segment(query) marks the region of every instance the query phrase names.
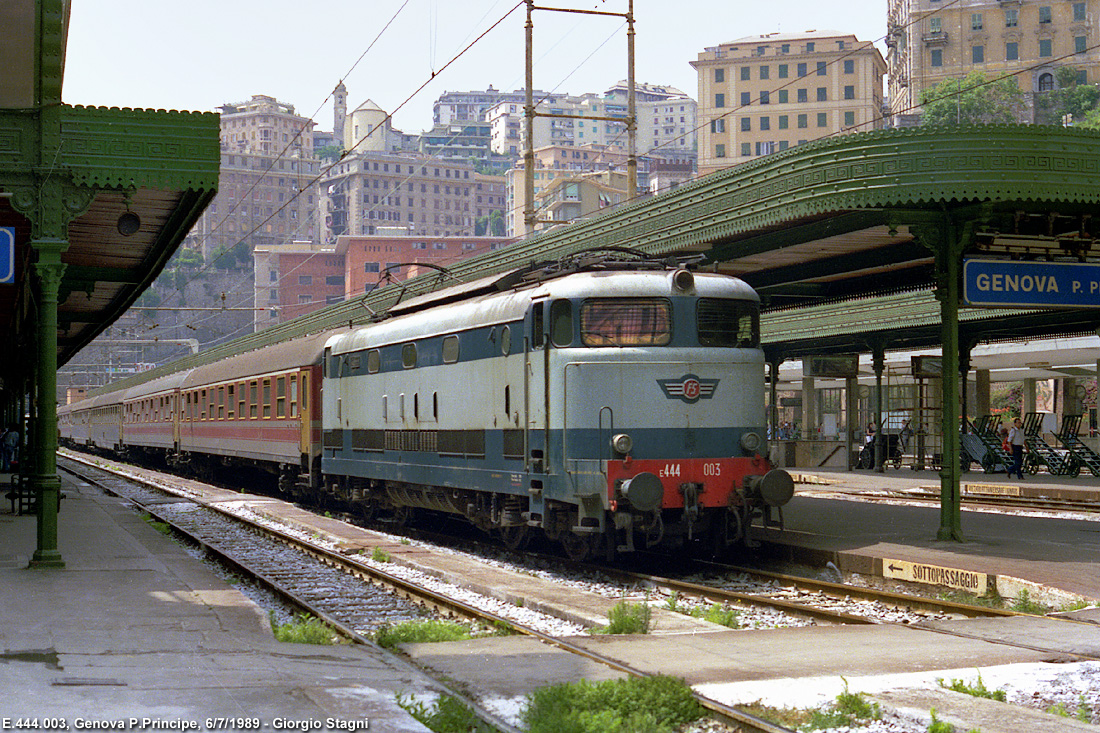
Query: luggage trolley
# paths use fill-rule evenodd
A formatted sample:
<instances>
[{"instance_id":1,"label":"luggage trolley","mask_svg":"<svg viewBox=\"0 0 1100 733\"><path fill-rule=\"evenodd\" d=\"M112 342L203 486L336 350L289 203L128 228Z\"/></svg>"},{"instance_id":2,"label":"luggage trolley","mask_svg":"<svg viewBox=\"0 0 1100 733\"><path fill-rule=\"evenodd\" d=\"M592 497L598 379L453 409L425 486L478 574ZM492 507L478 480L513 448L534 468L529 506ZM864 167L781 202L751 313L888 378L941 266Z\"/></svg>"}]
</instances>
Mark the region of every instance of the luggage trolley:
<instances>
[{"instance_id":1,"label":"luggage trolley","mask_svg":"<svg viewBox=\"0 0 1100 733\"><path fill-rule=\"evenodd\" d=\"M991 415L986 415L978 419L977 423L966 421L965 425L969 425L971 431L962 433L962 446L970 461L975 462L982 466L984 472L990 474L1006 470L1011 464L1011 458L1003 449L1001 439L997 432L998 421Z\"/></svg>"},{"instance_id":2,"label":"luggage trolley","mask_svg":"<svg viewBox=\"0 0 1100 733\"><path fill-rule=\"evenodd\" d=\"M1081 414L1063 416L1061 431L1054 434L1075 459L1079 466L1087 467L1094 476L1100 476L1100 456L1082 441L1079 436L1079 431L1082 418Z\"/></svg>"},{"instance_id":3,"label":"luggage trolley","mask_svg":"<svg viewBox=\"0 0 1100 733\"><path fill-rule=\"evenodd\" d=\"M1036 474L1041 465L1046 465L1051 475L1064 475L1077 476L1080 472L1081 465L1069 451L1059 452L1047 443L1040 435L1043 417L1043 413L1027 413L1024 420L1025 443L1028 451L1025 457L1023 468L1030 474Z\"/></svg>"}]
</instances>

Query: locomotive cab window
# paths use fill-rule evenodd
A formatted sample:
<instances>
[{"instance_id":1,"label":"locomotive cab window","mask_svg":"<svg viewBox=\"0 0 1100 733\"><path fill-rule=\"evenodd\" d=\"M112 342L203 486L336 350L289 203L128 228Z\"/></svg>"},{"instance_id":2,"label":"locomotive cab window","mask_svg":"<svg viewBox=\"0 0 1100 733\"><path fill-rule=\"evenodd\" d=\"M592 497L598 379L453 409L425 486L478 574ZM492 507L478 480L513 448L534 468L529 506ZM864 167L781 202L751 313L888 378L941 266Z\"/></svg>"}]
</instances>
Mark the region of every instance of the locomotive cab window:
<instances>
[{"instance_id":1,"label":"locomotive cab window","mask_svg":"<svg viewBox=\"0 0 1100 733\"><path fill-rule=\"evenodd\" d=\"M372 374L377 373L380 369L380 350L376 349L367 352L367 367L368 373Z\"/></svg>"},{"instance_id":2,"label":"locomotive cab window","mask_svg":"<svg viewBox=\"0 0 1100 733\"><path fill-rule=\"evenodd\" d=\"M459 360L460 346L459 337L455 335L445 336L442 342L442 358L444 363L455 363Z\"/></svg>"},{"instance_id":3,"label":"locomotive cab window","mask_svg":"<svg viewBox=\"0 0 1100 733\"><path fill-rule=\"evenodd\" d=\"M671 340L671 304L663 298L617 298L613 299L591 299L582 304L580 313L581 339L584 346L638 346L667 345Z\"/></svg>"},{"instance_id":4,"label":"locomotive cab window","mask_svg":"<svg viewBox=\"0 0 1100 733\"><path fill-rule=\"evenodd\" d=\"M568 347L573 341L573 326L572 303L567 300L557 300L552 303L550 310L551 332L551 340L555 347Z\"/></svg>"},{"instance_id":5,"label":"locomotive cab window","mask_svg":"<svg viewBox=\"0 0 1100 733\"><path fill-rule=\"evenodd\" d=\"M704 346L735 348L758 348L760 340L759 330L759 308L755 302L740 300L703 298L698 301L697 312L697 330L699 343Z\"/></svg>"},{"instance_id":6,"label":"locomotive cab window","mask_svg":"<svg viewBox=\"0 0 1100 733\"><path fill-rule=\"evenodd\" d=\"M402 346L402 352L401 350L403 368L409 369L415 367L417 362L417 348L415 343L407 343Z\"/></svg>"}]
</instances>

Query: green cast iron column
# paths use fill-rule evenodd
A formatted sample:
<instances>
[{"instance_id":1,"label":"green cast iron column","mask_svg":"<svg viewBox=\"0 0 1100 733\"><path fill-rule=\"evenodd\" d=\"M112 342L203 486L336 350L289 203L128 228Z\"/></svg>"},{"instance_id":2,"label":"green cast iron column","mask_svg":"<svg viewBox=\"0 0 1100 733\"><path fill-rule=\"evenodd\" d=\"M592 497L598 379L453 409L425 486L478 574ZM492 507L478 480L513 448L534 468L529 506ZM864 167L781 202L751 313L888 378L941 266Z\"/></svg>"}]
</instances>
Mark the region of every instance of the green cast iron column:
<instances>
[{"instance_id":1,"label":"green cast iron column","mask_svg":"<svg viewBox=\"0 0 1100 733\"><path fill-rule=\"evenodd\" d=\"M37 493L38 517L37 548L30 563L32 567L64 567L64 562L58 549L57 519L60 485L56 467L57 435L56 373L57 369L57 314L59 287L66 266L59 259L69 244L66 240L34 240L30 243L38 253L40 260L33 265L39 285L37 335L37 400L33 447L35 452L34 473L29 476L31 487Z\"/></svg>"},{"instance_id":2,"label":"green cast iron column","mask_svg":"<svg viewBox=\"0 0 1100 733\"><path fill-rule=\"evenodd\" d=\"M935 261L937 281L937 298L940 302L942 338L942 427L943 443L941 463L941 519L937 539L963 541L961 522L959 403L958 377L959 371L959 338L958 315L960 291L961 255L964 244L964 228L949 221L940 231L935 248Z\"/></svg>"}]
</instances>

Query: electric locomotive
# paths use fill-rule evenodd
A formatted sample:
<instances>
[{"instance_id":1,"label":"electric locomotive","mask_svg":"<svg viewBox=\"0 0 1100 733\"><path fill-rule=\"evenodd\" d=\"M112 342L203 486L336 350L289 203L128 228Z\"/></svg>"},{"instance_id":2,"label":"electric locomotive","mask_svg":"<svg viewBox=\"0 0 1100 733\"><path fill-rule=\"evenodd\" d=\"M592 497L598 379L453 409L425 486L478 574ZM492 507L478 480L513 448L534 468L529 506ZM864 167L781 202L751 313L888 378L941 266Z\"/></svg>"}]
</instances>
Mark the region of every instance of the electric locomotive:
<instances>
[{"instance_id":1,"label":"electric locomotive","mask_svg":"<svg viewBox=\"0 0 1100 733\"><path fill-rule=\"evenodd\" d=\"M779 525L782 507L793 495L793 479L765 459L764 357L759 345L759 298L740 279L652 261L590 262L490 278L413 299L390 310L390 319L331 337L324 347L321 471L328 491L360 506L367 514L386 509L403 518L420 509L460 514L518 549L539 531L576 559L652 546L705 543L714 550L747 538L747 527L756 519Z\"/></svg>"}]
</instances>

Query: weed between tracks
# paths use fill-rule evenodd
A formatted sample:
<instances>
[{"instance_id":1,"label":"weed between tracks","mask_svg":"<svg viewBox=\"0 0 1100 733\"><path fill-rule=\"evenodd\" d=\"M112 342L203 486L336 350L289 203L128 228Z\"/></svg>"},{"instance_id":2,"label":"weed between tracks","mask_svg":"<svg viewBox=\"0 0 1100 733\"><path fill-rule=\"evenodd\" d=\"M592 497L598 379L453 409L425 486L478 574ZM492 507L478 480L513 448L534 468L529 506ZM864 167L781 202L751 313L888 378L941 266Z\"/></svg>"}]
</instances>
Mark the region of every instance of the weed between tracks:
<instances>
[{"instance_id":1,"label":"weed between tracks","mask_svg":"<svg viewBox=\"0 0 1100 733\"><path fill-rule=\"evenodd\" d=\"M333 629L315 617L308 616L304 614L296 615L290 623L284 624L277 623L275 613L273 610L270 614L271 624L276 640L288 643L299 643L323 645L330 645L338 643L339 638Z\"/></svg>"},{"instance_id":2,"label":"weed between tracks","mask_svg":"<svg viewBox=\"0 0 1100 733\"><path fill-rule=\"evenodd\" d=\"M652 610L647 603L631 604L625 601L621 601L609 610L607 626L592 630L592 634L645 634L649 632Z\"/></svg>"},{"instance_id":3,"label":"weed between tracks","mask_svg":"<svg viewBox=\"0 0 1100 733\"><path fill-rule=\"evenodd\" d=\"M584 680L541 688L529 696L524 721L528 733L674 733L679 727L704 717L705 711L691 695L690 688L682 681L671 677L656 676L642 679L633 678L592 683Z\"/></svg>"},{"instance_id":4,"label":"weed between tracks","mask_svg":"<svg viewBox=\"0 0 1100 733\"><path fill-rule=\"evenodd\" d=\"M398 695L396 702L418 721L435 733L496 733L498 729L478 718L465 704L453 697L445 695L438 698L430 705L407 696Z\"/></svg>"},{"instance_id":5,"label":"weed between tracks","mask_svg":"<svg viewBox=\"0 0 1100 733\"><path fill-rule=\"evenodd\" d=\"M402 644L413 643L431 643L457 641L490 636L509 636L513 632L507 628L477 626L473 627L452 621L444 620L406 621L399 624L382 626L374 635L375 642L384 648L393 649Z\"/></svg>"}]
</instances>

